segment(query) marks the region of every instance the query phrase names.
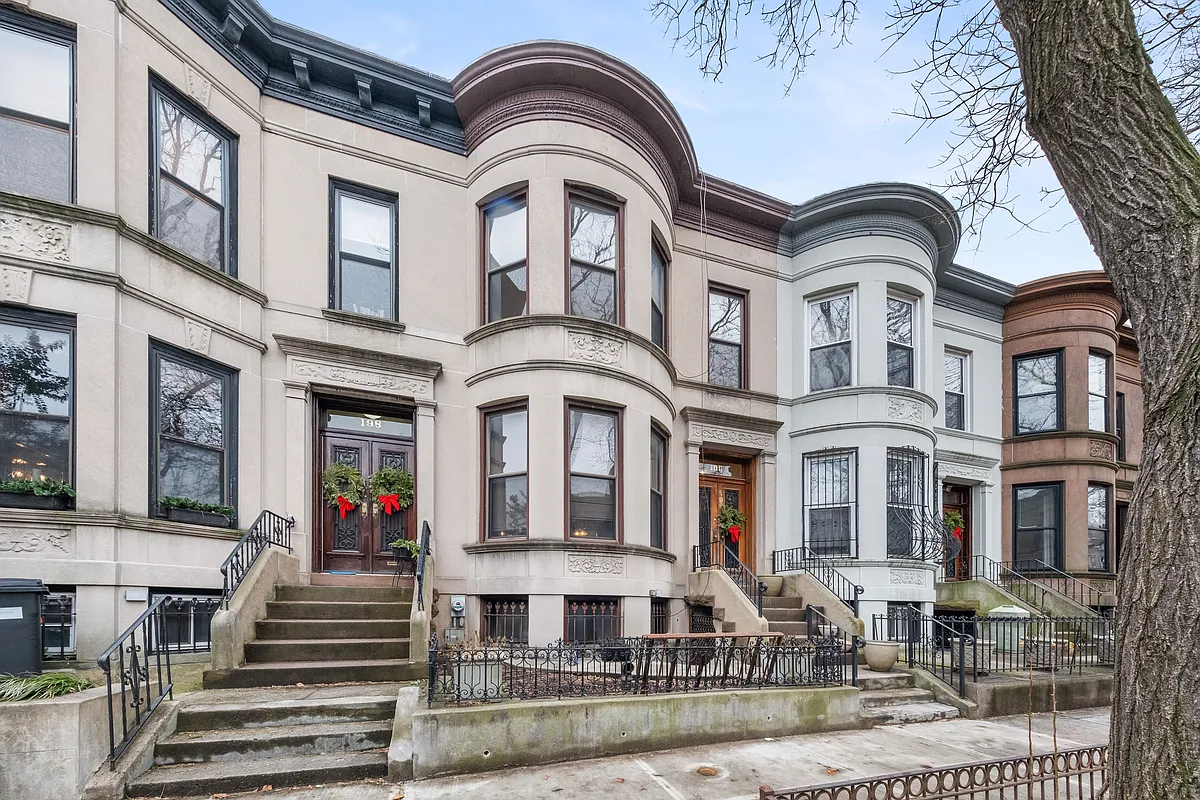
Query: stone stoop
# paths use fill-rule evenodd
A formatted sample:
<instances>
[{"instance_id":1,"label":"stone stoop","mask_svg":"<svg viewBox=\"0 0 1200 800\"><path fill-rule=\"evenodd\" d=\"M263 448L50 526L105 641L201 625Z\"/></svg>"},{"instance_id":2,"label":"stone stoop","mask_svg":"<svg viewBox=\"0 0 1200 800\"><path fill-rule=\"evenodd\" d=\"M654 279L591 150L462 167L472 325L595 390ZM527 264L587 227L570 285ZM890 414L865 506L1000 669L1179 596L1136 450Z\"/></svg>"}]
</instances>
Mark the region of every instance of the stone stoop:
<instances>
[{"instance_id":1,"label":"stone stoop","mask_svg":"<svg viewBox=\"0 0 1200 800\"><path fill-rule=\"evenodd\" d=\"M281 787L383 777L388 773L387 749L391 740L399 688L396 684L367 684L354 686L205 691L190 697L179 710L175 732L155 746L154 766L127 784L127 797L185 797L258 790L265 786Z\"/></svg>"},{"instance_id":2,"label":"stone stoop","mask_svg":"<svg viewBox=\"0 0 1200 800\"><path fill-rule=\"evenodd\" d=\"M788 636L797 637L806 636L808 632L806 621L806 609L808 605L802 597L794 597L769 596L763 598L762 614L767 621L770 632L782 633Z\"/></svg>"},{"instance_id":3,"label":"stone stoop","mask_svg":"<svg viewBox=\"0 0 1200 800\"><path fill-rule=\"evenodd\" d=\"M205 688L238 688L356 682L417 680L425 677L425 666L410 662L409 620L413 588L358 586L278 586L276 599L267 603L267 618L256 623L256 638L245 645L246 663L228 673L206 672L204 678Z\"/></svg>"},{"instance_id":4,"label":"stone stoop","mask_svg":"<svg viewBox=\"0 0 1200 800\"><path fill-rule=\"evenodd\" d=\"M879 673L860 669L858 680L862 718L873 726L878 725L917 723L958 718L961 714L957 708L937 702L933 693L916 687L913 675L901 672Z\"/></svg>"}]
</instances>

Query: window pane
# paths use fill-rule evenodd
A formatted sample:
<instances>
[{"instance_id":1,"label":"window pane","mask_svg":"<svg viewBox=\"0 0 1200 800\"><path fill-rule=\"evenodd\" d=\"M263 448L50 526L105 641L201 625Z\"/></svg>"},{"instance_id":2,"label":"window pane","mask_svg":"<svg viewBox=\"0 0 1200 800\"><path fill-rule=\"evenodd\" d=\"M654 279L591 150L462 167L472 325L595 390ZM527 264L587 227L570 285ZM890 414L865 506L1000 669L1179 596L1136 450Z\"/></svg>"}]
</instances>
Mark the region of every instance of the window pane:
<instances>
[{"instance_id":1,"label":"window pane","mask_svg":"<svg viewBox=\"0 0 1200 800\"><path fill-rule=\"evenodd\" d=\"M805 501L811 505L843 504L850 502L850 455L845 454L836 456L808 459L808 496Z\"/></svg>"},{"instance_id":2,"label":"window pane","mask_svg":"<svg viewBox=\"0 0 1200 800\"><path fill-rule=\"evenodd\" d=\"M1088 491L1088 528L1108 530L1108 492L1106 487L1098 486L1089 486Z\"/></svg>"},{"instance_id":3,"label":"window pane","mask_svg":"<svg viewBox=\"0 0 1200 800\"><path fill-rule=\"evenodd\" d=\"M1108 388L1107 370L1108 364L1108 359L1101 355L1089 354L1089 368L1088 389L1089 393L1103 396L1107 396Z\"/></svg>"},{"instance_id":4,"label":"window pane","mask_svg":"<svg viewBox=\"0 0 1200 800\"><path fill-rule=\"evenodd\" d=\"M912 304L905 301L893 298L887 298L887 341L908 345L912 345L913 341L912 334Z\"/></svg>"},{"instance_id":5,"label":"window pane","mask_svg":"<svg viewBox=\"0 0 1200 800\"><path fill-rule=\"evenodd\" d=\"M348 258L341 258L340 310L387 319L393 319L391 273L390 268L364 263Z\"/></svg>"},{"instance_id":6,"label":"window pane","mask_svg":"<svg viewBox=\"0 0 1200 800\"><path fill-rule=\"evenodd\" d=\"M914 546L914 534L917 522L917 509L911 506L892 506L887 509L886 516L887 550L889 558L895 558L920 557L921 555Z\"/></svg>"},{"instance_id":7,"label":"window pane","mask_svg":"<svg viewBox=\"0 0 1200 800\"><path fill-rule=\"evenodd\" d=\"M815 508L808 511L809 528L808 535L808 546L815 554L825 556L848 556L850 552L851 530L851 509L845 506L841 507Z\"/></svg>"},{"instance_id":8,"label":"window pane","mask_svg":"<svg viewBox=\"0 0 1200 800\"><path fill-rule=\"evenodd\" d=\"M1055 430L1057 426L1057 396L1052 394L1020 398L1017 401L1017 433L1024 433Z\"/></svg>"},{"instance_id":9,"label":"window pane","mask_svg":"<svg viewBox=\"0 0 1200 800\"><path fill-rule=\"evenodd\" d=\"M345 194L339 194L340 212L340 248L342 252L390 263L392 247L392 206Z\"/></svg>"},{"instance_id":10,"label":"window pane","mask_svg":"<svg viewBox=\"0 0 1200 800\"><path fill-rule=\"evenodd\" d=\"M709 292L709 314L710 338L726 342L738 344L742 342L743 329L742 318L742 297L715 292Z\"/></svg>"},{"instance_id":11,"label":"window pane","mask_svg":"<svg viewBox=\"0 0 1200 800\"><path fill-rule=\"evenodd\" d=\"M223 452L163 438L160 440L159 463L159 497L171 496L186 497L200 502L220 504L224 502L223 479Z\"/></svg>"},{"instance_id":12,"label":"window pane","mask_svg":"<svg viewBox=\"0 0 1200 800\"><path fill-rule=\"evenodd\" d=\"M850 340L850 312L851 304L849 295L810 303L810 348Z\"/></svg>"},{"instance_id":13,"label":"window pane","mask_svg":"<svg viewBox=\"0 0 1200 800\"><path fill-rule=\"evenodd\" d=\"M1051 530L1016 531L1014 550L1015 561L1019 564L1039 561L1058 569L1056 543L1056 531Z\"/></svg>"},{"instance_id":14,"label":"window pane","mask_svg":"<svg viewBox=\"0 0 1200 800\"><path fill-rule=\"evenodd\" d=\"M961 395L952 394L948 392L945 395L945 423L947 428L958 430L965 430L964 399Z\"/></svg>"},{"instance_id":15,"label":"window pane","mask_svg":"<svg viewBox=\"0 0 1200 800\"><path fill-rule=\"evenodd\" d=\"M615 475L616 455L616 419L615 415L572 409L570 413L570 471L574 473L582 473L594 475Z\"/></svg>"},{"instance_id":16,"label":"window pane","mask_svg":"<svg viewBox=\"0 0 1200 800\"><path fill-rule=\"evenodd\" d=\"M1108 535L1106 531L1089 530L1088 539L1088 570L1093 571L1108 571L1107 547Z\"/></svg>"},{"instance_id":17,"label":"window pane","mask_svg":"<svg viewBox=\"0 0 1200 800\"><path fill-rule=\"evenodd\" d=\"M359 433L378 433L409 438L413 438L413 421L411 416L393 416L338 410L326 411L325 428L353 431Z\"/></svg>"},{"instance_id":18,"label":"window pane","mask_svg":"<svg viewBox=\"0 0 1200 800\"><path fill-rule=\"evenodd\" d=\"M1058 357L1052 354L1043 356L1021 359L1016 362L1016 384L1018 396L1045 393L1055 393L1057 389L1057 369Z\"/></svg>"},{"instance_id":19,"label":"window pane","mask_svg":"<svg viewBox=\"0 0 1200 800\"><path fill-rule=\"evenodd\" d=\"M651 338L652 342L660 347L665 347L665 323L663 313L656 307L652 306L651 313Z\"/></svg>"},{"instance_id":20,"label":"window pane","mask_svg":"<svg viewBox=\"0 0 1200 800\"><path fill-rule=\"evenodd\" d=\"M664 547L664 519L663 496L659 493L652 490L651 495L650 546L660 549Z\"/></svg>"},{"instance_id":21,"label":"window pane","mask_svg":"<svg viewBox=\"0 0 1200 800\"><path fill-rule=\"evenodd\" d=\"M616 267L617 217L614 212L586 205L572 201L570 208L570 238L571 258L599 265L611 267Z\"/></svg>"},{"instance_id":22,"label":"window pane","mask_svg":"<svg viewBox=\"0 0 1200 800\"><path fill-rule=\"evenodd\" d=\"M528 414L526 410L522 410L488 415L488 474L520 473L527 471L527 428Z\"/></svg>"},{"instance_id":23,"label":"window pane","mask_svg":"<svg viewBox=\"0 0 1200 800\"><path fill-rule=\"evenodd\" d=\"M179 250L216 269L222 269L222 257L223 221L221 211L174 184L168 179L160 178L158 184L158 238Z\"/></svg>"},{"instance_id":24,"label":"window pane","mask_svg":"<svg viewBox=\"0 0 1200 800\"><path fill-rule=\"evenodd\" d=\"M652 246L651 251L651 299L652 305L661 311L664 307L665 287L665 266L657 247Z\"/></svg>"},{"instance_id":25,"label":"window pane","mask_svg":"<svg viewBox=\"0 0 1200 800\"><path fill-rule=\"evenodd\" d=\"M526 260L526 204L524 199L504 201L488 209L486 213L486 222L488 241L488 271Z\"/></svg>"},{"instance_id":26,"label":"window pane","mask_svg":"<svg viewBox=\"0 0 1200 800\"><path fill-rule=\"evenodd\" d=\"M615 517L616 513L615 482L613 479L583 477L572 475L570 479L570 533L572 537L590 537L610 539L616 539Z\"/></svg>"},{"instance_id":27,"label":"window pane","mask_svg":"<svg viewBox=\"0 0 1200 800\"><path fill-rule=\"evenodd\" d=\"M716 341L709 341L709 383L717 385L735 388L740 388L742 375L741 356L741 347L737 345L726 344Z\"/></svg>"},{"instance_id":28,"label":"window pane","mask_svg":"<svg viewBox=\"0 0 1200 800\"><path fill-rule=\"evenodd\" d=\"M64 124L70 121L70 103L72 82L70 52L67 46L0 27L0 107ZM0 136L7 150L8 140Z\"/></svg>"},{"instance_id":29,"label":"window pane","mask_svg":"<svg viewBox=\"0 0 1200 800\"><path fill-rule=\"evenodd\" d=\"M964 375L964 359L956 355L946 354L944 358L944 367L945 391L952 392L960 394L964 393L963 381Z\"/></svg>"},{"instance_id":30,"label":"window pane","mask_svg":"<svg viewBox=\"0 0 1200 800\"><path fill-rule=\"evenodd\" d=\"M887 455L887 503L918 505L922 502L921 484L923 476L923 456L901 452L889 451Z\"/></svg>"},{"instance_id":31,"label":"window pane","mask_svg":"<svg viewBox=\"0 0 1200 800\"><path fill-rule=\"evenodd\" d=\"M488 481L488 538L525 537L527 533L528 506L527 487L527 477L523 475L509 477L493 478Z\"/></svg>"},{"instance_id":32,"label":"window pane","mask_svg":"<svg viewBox=\"0 0 1200 800\"><path fill-rule=\"evenodd\" d=\"M810 391L816 391L846 386L850 386L851 364L851 345L847 343L810 351Z\"/></svg>"},{"instance_id":33,"label":"window pane","mask_svg":"<svg viewBox=\"0 0 1200 800\"><path fill-rule=\"evenodd\" d=\"M650 485L652 490L661 493L665 484L665 441L661 436L652 433L650 440Z\"/></svg>"},{"instance_id":34,"label":"window pane","mask_svg":"<svg viewBox=\"0 0 1200 800\"><path fill-rule=\"evenodd\" d=\"M70 201L70 160L71 136L68 130L7 117L0 112L0 174L0 190L16 194L34 196L64 202ZM5 58L0 51L0 63Z\"/></svg>"},{"instance_id":35,"label":"window pane","mask_svg":"<svg viewBox=\"0 0 1200 800\"><path fill-rule=\"evenodd\" d=\"M527 293L526 270L524 265L503 271L492 272L489 276L489 292L488 305L489 321L524 315L527 309Z\"/></svg>"},{"instance_id":36,"label":"window pane","mask_svg":"<svg viewBox=\"0 0 1200 800\"><path fill-rule=\"evenodd\" d=\"M1105 431L1107 427L1106 401L1104 397L1097 397L1093 395L1089 395L1088 401L1089 417L1089 429L1096 431Z\"/></svg>"},{"instance_id":37,"label":"window pane","mask_svg":"<svg viewBox=\"0 0 1200 800\"><path fill-rule=\"evenodd\" d=\"M70 376L71 352L69 335L65 332L23 326L0 322L0 410L27 412L65 416L69 414L71 387Z\"/></svg>"},{"instance_id":38,"label":"window pane","mask_svg":"<svg viewBox=\"0 0 1200 800\"><path fill-rule=\"evenodd\" d=\"M225 141L202 126L171 102L160 96L158 102L160 149L159 167L166 172L219 205L223 203Z\"/></svg>"},{"instance_id":39,"label":"window pane","mask_svg":"<svg viewBox=\"0 0 1200 800\"><path fill-rule=\"evenodd\" d=\"M68 418L61 419L0 411L0 479L51 480L68 481L70 477L70 423Z\"/></svg>"},{"instance_id":40,"label":"window pane","mask_svg":"<svg viewBox=\"0 0 1200 800\"><path fill-rule=\"evenodd\" d=\"M912 387L913 383L912 358L913 354L910 348L889 343L887 351L888 384L892 386Z\"/></svg>"},{"instance_id":41,"label":"window pane","mask_svg":"<svg viewBox=\"0 0 1200 800\"><path fill-rule=\"evenodd\" d=\"M1057 519L1058 491L1057 487L1048 486L1032 488L1020 488L1016 489L1017 507L1017 528L1052 528L1057 526Z\"/></svg>"},{"instance_id":42,"label":"window pane","mask_svg":"<svg viewBox=\"0 0 1200 800\"><path fill-rule=\"evenodd\" d=\"M224 381L221 377L164 358L160 360L159 383L160 433L216 448L224 448L224 417L223 413Z\"/></svg>"},{"instance_id":43,"label":"window pane","mask_svg":"<svg viewBox=\"0 0 1200 800\"><path fill-rule=\"evenodd\" d=\"M572 263L570 271L570 299L572 315L612 322L616 322L616 273L607 270L583 266Z\"/></svg>"}]
</instances>

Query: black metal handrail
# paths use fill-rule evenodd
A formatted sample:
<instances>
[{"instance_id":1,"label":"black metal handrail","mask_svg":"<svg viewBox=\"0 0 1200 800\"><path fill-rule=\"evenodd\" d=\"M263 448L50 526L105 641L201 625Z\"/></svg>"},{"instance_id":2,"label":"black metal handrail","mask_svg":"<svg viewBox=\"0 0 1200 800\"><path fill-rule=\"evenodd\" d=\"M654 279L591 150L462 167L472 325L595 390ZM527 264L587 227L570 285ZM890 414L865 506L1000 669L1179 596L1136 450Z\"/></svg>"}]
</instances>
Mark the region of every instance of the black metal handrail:
<instances>
[{"instance_id":1,"label":"black metal handrail","mask_svg":"<svg viewBox=\"0 0 1200 800\"><path fill-rule=\"evenodd\" d=\"M415 574L415 597L418 610L424 610L423 590L425 571L426 556L430 546L431 530L427 520L422 523L421 535Z\"/></svg>"},{"instance_id":2,"label":"black metal handrail","mask_svg":"<svg viewBox=\"0 0 1200 800\"><path fill-rule=\"evenodd\" d=\"M772 556L773 570L775 574L796 571L804 572L810 575L825 587L858 616L859 612L859 598L865 589L860 585L856 584L835 568L827 559L819 558L806 547L797 547L788 549L774 551Z\"/></svg>"},{"instance_id":3,"label":"black metal handrail","mask_svg":"<svg viewBox=\"0 0 1200 800\"><path fill-rule=\"evenodd\" d=\"M844 671L847 661L851 669L851 686L857 686L858 670L858 650L861 643L860 638L847 632L829 618L817 607L810 604L805 608L806 638L815 645L823 644L827 647L834 647L843 657L837 661L837 669ZM834 665L830 664L828 668L832 669Z\"/></svg>"},{"instance_id":4,"label":"black metal handrail","mask_svg":"<svg viewBox=\"0 0 1200 800\"><path fill-rule=\"evenodd\" d=\"M219 567L223 578L223 587L221 597L221 607L226 609L232 596L247 574L262 551L271 545L282 547L291 552L291 531L295 523L294 517L285 518L268 510L263 510L239 541L230 554Z\"/></svg>"},{"instance_id":5,"label":"black metal handrail","mask_svg":"<svg viewBox=\"0 0 1200 800\"><path fill-rule=\"evenodd\" d=\"M1053 616L1052 612L1046 607L1046 596L1052 594L1081 606L1086 614L1099 616L1087 606L1037 578L1035 574L1017 569L1018 565L1030 565L1034 562L998 562L984 555L975 555L974 574L998 586L1011 594L1021 596L1013 589L1019 586L1029 593L1020 598L1036 606L1048 615Z\"/></svg>"},{"instance_id":6,"label":"black metal handrail","mask_svg":"<svg viewBox=\"0 0 1200 800\"><path fill-rule=\"evenodd\" d=\"M1038 559L1012 562L1013 571L1027 576L1086 608L1092 608L1102 605L1102 593L1071 575Z\"/></svg>"},{"instance_id":7,"label":"black metal handrail","mask_svg":"<svg viewBox=\"0 0 1200 800\"><path fill-rule=\"evenodd\" d=\"M903 646L902 660L910 667L921 667L962 697L966 697L966 683L968 675L974 680L976 674L974 637L914 608L890 610L886 615L875 615L873 619L873 638L878 641L900 642ZM952 651L949 663L942 655L948 650Z\"/></svg>"},{"instance_id":8,"label":"black metal handrail","mask_svg":"<svg viewBox=\"0 0 1200 800\"><path fill-rule=\"evenodd\" d=\"M705 568L717 567L726 573L756 607L758 616L762 617L763 597L767 586L760 581L756 574L741 562L736 552L719 538L713 538L710 543L694 545L692 551L692 567L693 571Z\"/></svg>"},{"instance_id":9,"label":"black metal handrail","mask_svg":"<svg viewBox=\"0 0 1200 800\"><path fill-rule=\"evenodd\" d=\"M97 661L105 675L108 704L110 755L110 768L115 770L115 762L163 699L170 698L173 688L170 659L170 648L154 646L155 641L167 641L166 606L172 598L165 596L155 599L149 606L104 652ZM117 738L118 710L113 708L118 696L114 691L114 665L116 669L115 677L120 681L119 701L120 705L119 716L121 739Z\"/></svg>"}]
</instances>

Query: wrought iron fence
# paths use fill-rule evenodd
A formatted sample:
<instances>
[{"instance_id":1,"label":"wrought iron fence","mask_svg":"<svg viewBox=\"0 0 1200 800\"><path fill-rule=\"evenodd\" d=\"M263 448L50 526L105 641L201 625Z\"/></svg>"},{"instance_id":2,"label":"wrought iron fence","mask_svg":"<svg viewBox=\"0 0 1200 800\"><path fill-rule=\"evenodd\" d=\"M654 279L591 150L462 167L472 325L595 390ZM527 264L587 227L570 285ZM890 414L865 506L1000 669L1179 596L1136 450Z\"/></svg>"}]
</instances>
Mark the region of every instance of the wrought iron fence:
<instances>
[{"instance_id":1,"label":"wrought iron fence","mask_svg":"<svg viewBox=\"0 0 1200 800\"><path fill-rule=\"evenodd\" d=\"M854 656L857 641L846 635L787 638L780 634L671 634L615 639L587 644L560 642L542 647L489 643L474 649L440 648L433 642L429 654L428 702L453 705L482 702L691 692L715 690L844 685L853 679L847 668Z\"/></svg>"},{"instance_id":2,"label":"wrought iron fence","mask_svg":"<svg viewBox=\"0 0 1200 800\"><path fill-rule=\"evenodd\" d=\"M984 555L975 555L974 560L974 575L988 581L1045 611L1047 603L1046 598L1051 595L1070 600L1083 608L1085 613L1090 613L1091 606L1100 605L1100 593L1063 572L1060 577L1055 577L1055 570L1041 561L998 562Z\"/></svg>"},{"instance_id":3,"label":"wrought iron fence","mask_svg":"<svg viewBox=\"0 0 1200 800\"><path fill-rule=\"evenodd\" d=\"M43 596L41 608L43 657L49 659L66 660L76 655L76 599L74 594L59 592Z\"/></svg>"},{"instance_id":4,"label":"wrought iron fence","mask_svg":"<svg viewBox=\"0 0 1200 800\"><path fill-rule=\"evenodd\" d=\"M422 524L415 576L415 599L418 610L424 610L424 597L423 593L427 555L430 554L431 532L430 527L426 519Z\"/></svg>"},{"instance_id":5,"label":"wrought iron fence","mask_svg":"<svg viewBox=\"0 0 1200 800\"><path fill-rule=\"evenodd\" d=\"M776 790L768 786L759 787L759 800L1006 800L1018 798L1038 799L1063 797L1075 800L1097 800L1106 796L1107 766L1107 746L1096 746L1042 754L976 762L909 773L899 773L814 786Z\"/></svg>"},{"instance_id":6,"label":"wrought iron fence","mask_svg":"<svg viewBox=\"0 0 1200 800\"><path fill-rule=\"evenodd\" d=\"M857 616L859 612L859 597L865 589L860 585L856 584L835 568L828 560L816 557L806 546L773 551L773 573L778 575L788 572L804 572L812 576L832 593Z\"/></svg>"},{"instance_id":7,"label":"wrought iron fence","mask_svg":"<svg viewBox=\"0 0 1200 800\"><path fill-rule=\"evenodd\" d=\"M766 587L750 569L740 561L736 553L725 542L715 537L711 542L694 545L692 549L692 571L709 568L718 568L724 571L738 587L755 605L759 616L762 617L762 601Z\"/></svg>"},{"instance_id":8,"label":"wrought iron fence","mask_svg":"<svg viewBox=\"0 0 1200 800\"><path fill-rule=\"evenodd\" d=\"M515 643L524 644L528 642L529 612L527 596L507 596L503 597L481 597L482 613L482 639L489 641L501 640Z\"/></svg>"},{"instance_id":9,"label":"wrought iron fence","mask_svg":"<svg viewBox=\"0 0 1200 800\"><path fill-rule=\"evenodd\" d=\"M966 683L969 672L966 659L971 653L968 638L939 619L922 613L916 608L891 609L887 615L875 615L873 619L873 637L879 641L893 641L901 643L900 659L909 666L924 668L963 697L966 693ZM951 649L957 655L949 655Z\"/></svg>"},{"instance_id":10,"label":"wrought iron fence","mask_svg":"<svg viewBox=\"0 0 1200 800\"><path fill-rule=\"evenodd\" d=\"M282 547L291 552L291 531L295 521L292 517L285 518L271 511L263 510L219 568L223 578L223 587L221 597L222 607L227 607L230 599L255 562L260 553L272 544Z\"/></svg>"}]
</instances>

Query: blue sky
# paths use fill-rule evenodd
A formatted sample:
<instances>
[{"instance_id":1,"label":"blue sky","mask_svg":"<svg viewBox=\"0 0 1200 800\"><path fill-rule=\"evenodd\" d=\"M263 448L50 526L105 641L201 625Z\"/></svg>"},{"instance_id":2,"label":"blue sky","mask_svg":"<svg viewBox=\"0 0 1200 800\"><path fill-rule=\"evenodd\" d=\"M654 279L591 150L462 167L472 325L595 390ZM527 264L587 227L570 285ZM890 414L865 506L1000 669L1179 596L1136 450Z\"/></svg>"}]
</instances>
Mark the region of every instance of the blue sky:
<instances>
[{"instance_id":1,"label":"blue sky","mask_svg":"<svg viewBox=\"0 0 1200 800\"><path fill-rule=\"evenodd\" d=\"M915 40L884 52L884 18L867 10L852 33L853 43L835 49L825 45L809 70L787 93L785 75L755 60L767 49L766 31L752 21L743 24L737 49L720 83L707 80L646 9L647 0L606 0L599 2L540 0L402 2L389 0L261 0L275 17L449 79L486 50L533 38L570 40L593 46L620 57L655 81L674 103L690 132L702 170L795 203L841 187L878 180L896 180L935 186L946 181L947 169L938 165L946 153L947 127L916 133L916 123L895 113L912 107L914 97L908 77L891 73L909 67L922 42ZM1099 268L1099 261L1066 203L1053 208L1041 198L1041 189L1058 186L1048 165L1043 161L1012 174L1016 213L1024 219L1037 219L1033 231L1000 214L992 214L978 238L963 241L957 262L1014 283L1054 273Z\"/></svg>"}]
</instances>

